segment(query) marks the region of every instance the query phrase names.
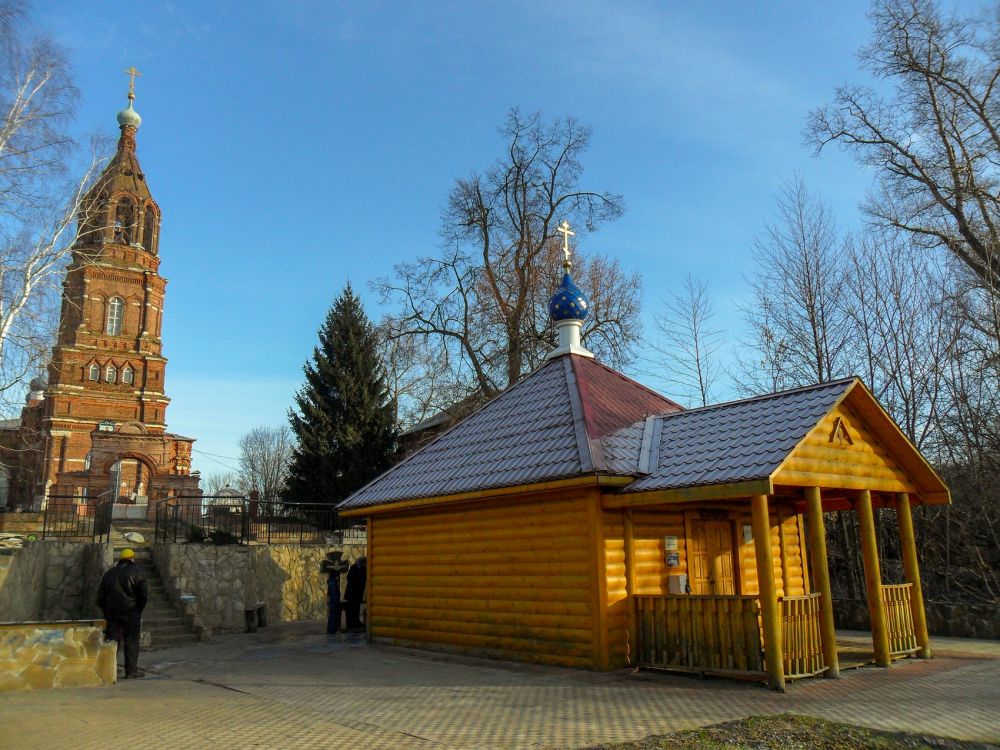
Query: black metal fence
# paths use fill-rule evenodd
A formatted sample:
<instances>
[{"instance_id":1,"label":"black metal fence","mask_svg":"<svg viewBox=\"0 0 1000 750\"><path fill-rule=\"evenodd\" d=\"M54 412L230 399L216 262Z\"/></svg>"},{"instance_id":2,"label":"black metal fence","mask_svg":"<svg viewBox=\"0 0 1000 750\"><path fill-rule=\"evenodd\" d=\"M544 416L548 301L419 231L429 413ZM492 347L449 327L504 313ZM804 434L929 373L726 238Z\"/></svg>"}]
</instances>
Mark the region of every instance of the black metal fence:
<instances>
[{"instance_id":1,"label":"black metal fence","mask_svg":"<svg viewBox=\"0 0 1000 750\"><path fill-rule=\"evenodd\" d=\"M313 503L279 503L269 504L261 502L256 513L251 516L251 532L255 541L271 543L312 544L341 544L347 541L365 541L367 531L363 520L341 518L332 505Z\"/></svg>"},{"instance_id":2,"label":"black metal fence","mask_svg":"<svg viewBox=\"0 0 1000 750\"><path fill-rule=\"evenodd\" d=\"M367 538L365 523L350 519L342 519L330 505L301 503L266 503L233 496L207 497L179 497L168 501L157 508L154 538L162 542L206 542L220 544L266 543L271 544L338 544L348 541L363 541Z\"/></svg>"},{"instance_id":3,"label":"black metal fence","mask_svg":"<svg viewBox=\"0 0 1000 750\"><path fill-rule=\"evenodd\" d=\"M219 544L246 543L248 535L248 522L249 516L246 498L235 496L205 496L201 497L180 497L166 501L157 507L154 535L154 540L162 542L209 542Z\"/></svg>"},{"instance_id":4,"label":"black metal fence","mask_svg":"<svg viewBox=\"0 0 1000 750\"><path fill-rule=\"evenodd\" d=\"M89 540L95 542L108 542L110 537L112 514L112 501L105 501L90 503L87 497L77 496L53 495L48 497L44 511L42 529L42 538L76 540Z\"/></svg>"}]
</instances>

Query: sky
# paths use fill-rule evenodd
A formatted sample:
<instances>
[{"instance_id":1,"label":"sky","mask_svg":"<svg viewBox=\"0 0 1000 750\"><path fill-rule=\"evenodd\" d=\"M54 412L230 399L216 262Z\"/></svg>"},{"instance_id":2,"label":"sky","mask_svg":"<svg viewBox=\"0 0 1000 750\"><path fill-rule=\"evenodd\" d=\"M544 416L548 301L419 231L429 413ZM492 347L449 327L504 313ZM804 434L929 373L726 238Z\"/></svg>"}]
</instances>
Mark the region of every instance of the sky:
<instances>
[{"instance_id":1,"label":"sky","mask_svg":"<svg viewBox=\"0 0 1000 750\"><path fill-rule=\"evenodd\" d=\"M809 111L831 100L837 85L864 81L855 53L868 39L867 2L656 2L560 0L421 2L297 1L132 2L47 0L33 9L33 20L68 50L82 101L74 129L82 141L94 133L117 137L116 112L126 104L129 65L138 68L135 109L143 116L137 152L162 214L160 271L168 280L163 331L170 431L196 438L194 467L206 475L238 468L238 437L254 426L283 424L328 306L349 280L375 320L383 313L368 281L391 273L393 265L439 248L440 213L455 179L486 168L503 152L498 128L511 106L552 118L570 115L594 130L582 183L590 189L622 193L627 209L621 218L577 239L587 252L611 255L641 274L647 333L652 314L689 274L707 281L729 341L737 341L754 237L773 216L780 187L797 174L826 200L846 229L854 225L872 176L835 148L815 157L801 135Z\"/></svg>"}]
</instances>

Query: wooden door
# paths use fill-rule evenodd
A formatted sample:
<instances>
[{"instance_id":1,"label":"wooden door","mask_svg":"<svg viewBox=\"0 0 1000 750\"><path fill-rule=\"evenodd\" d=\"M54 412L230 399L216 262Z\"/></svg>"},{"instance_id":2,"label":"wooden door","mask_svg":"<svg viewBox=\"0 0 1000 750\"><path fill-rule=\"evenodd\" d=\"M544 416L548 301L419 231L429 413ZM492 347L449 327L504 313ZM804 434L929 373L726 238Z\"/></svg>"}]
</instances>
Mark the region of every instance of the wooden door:
<instances>
[{"instance_id":1,"label":"wooden door","mask_svg":"<svg viewBox=\"0 0 1000 750\"><path fill-rule=\"evenodd\" d=\"M734 571L735 564L732 544L733 527L731 521L714 521L692 520L691 525L691 550L689 554L689 583L692 593L710 595L734 595L736 591Z\"/></svg>"}]
</instances>

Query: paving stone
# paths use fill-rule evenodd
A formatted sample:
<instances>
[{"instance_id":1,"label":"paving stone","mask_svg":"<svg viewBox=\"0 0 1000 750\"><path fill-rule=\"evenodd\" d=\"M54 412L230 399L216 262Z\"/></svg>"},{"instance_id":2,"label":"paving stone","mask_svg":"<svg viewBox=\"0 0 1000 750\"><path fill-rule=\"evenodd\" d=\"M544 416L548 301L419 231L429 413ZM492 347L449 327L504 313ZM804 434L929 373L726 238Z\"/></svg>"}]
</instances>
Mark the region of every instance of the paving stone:
<instances>
[{"instance_id":1,"label":"paving stone","mask_svg":"<svg viewBox=\"0 0 1000 750\"><path fill-rule=\"evenodd\" d=\"M883 729L934 734L982 742L1000 742L1000 643L943 639L934 641L936 659L899 661L890 669L866 668L846 671L841 680L810 679L794 682L783 696L755 684L658 674L600 673L475 659L369 645L358 634L321 635L319 625L298 623L140 655L140 662L150 676L101 689L66 689L0 695L0 748L106 748L110 744L138 748L270 747L433 748L578 748L601 743L623 741L759 714L794 712Z\"/></svg>"}]
</instances>

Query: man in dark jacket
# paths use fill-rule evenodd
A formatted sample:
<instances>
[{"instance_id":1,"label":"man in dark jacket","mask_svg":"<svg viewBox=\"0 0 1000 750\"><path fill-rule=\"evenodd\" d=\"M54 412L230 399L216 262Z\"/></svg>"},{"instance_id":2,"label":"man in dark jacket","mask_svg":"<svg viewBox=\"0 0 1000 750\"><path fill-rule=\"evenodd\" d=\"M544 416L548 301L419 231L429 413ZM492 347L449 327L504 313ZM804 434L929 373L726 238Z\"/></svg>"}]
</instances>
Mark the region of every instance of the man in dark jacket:
<instances>
[{"instance_id":1,"label":"man in dark jacket","mask_svg":"<svg viewBox=\"0 0 1000 750\"><path fill-rule=\"evenodd\" d=\"M126 549L121 552L119 562L103 576L98 590L97 603L108 623L108 636L118 642L119 651L124 647L124 656L125 678L139 677L137 663L142 612L146 605L148 597L148 585L141 571L134 562L134 550Z\"/></svg>"},{"instance_id":2,"label":"man in dark jacket","mask_svg":"<svg viewBox=\"0 0 1000 750\"><path fill-rule=\"evenodd\" d=\"M340 576L347 569L347 565L341 558L343 553L339 551L329 551L321 564L321 572L327 576L328 610L327 635L335 635L340 630L341 616Z\"/></svg>"},{"instance_id":3,"label":"man in dark jacket","mask_svg":"<svg viewBox=\"0 0 1000 750\"><path fill-rule=\"evenodd\" d=\"M367 562L366 557L359 557L350 567L347 572L347 579L344 600L345 598L346 626L348 631L357 631L364 627L360 618L360 612L361 606L365 599L365 591L367 580Z\"/></svg>"}]
</instances>

